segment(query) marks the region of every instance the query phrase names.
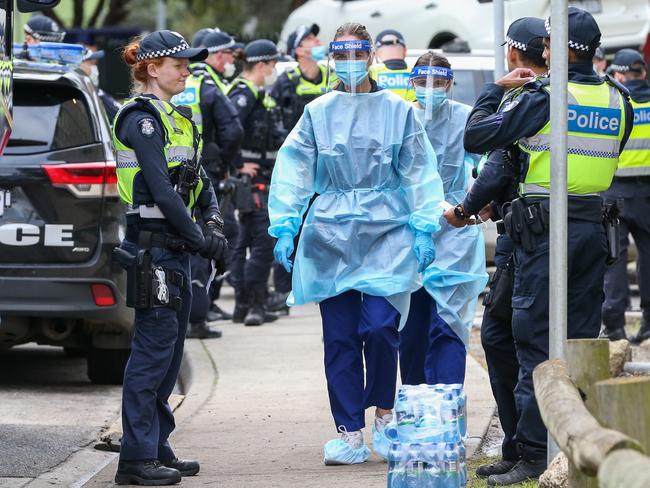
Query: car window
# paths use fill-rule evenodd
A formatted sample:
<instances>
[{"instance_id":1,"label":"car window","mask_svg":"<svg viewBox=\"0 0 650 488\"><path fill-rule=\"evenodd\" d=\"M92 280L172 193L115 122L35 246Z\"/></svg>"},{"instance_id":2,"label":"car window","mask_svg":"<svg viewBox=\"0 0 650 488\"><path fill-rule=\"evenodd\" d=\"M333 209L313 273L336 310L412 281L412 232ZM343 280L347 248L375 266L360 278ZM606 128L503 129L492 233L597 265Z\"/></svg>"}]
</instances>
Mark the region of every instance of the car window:
<instances>
[{"instance_id":1,"label":"car window","mask_svg":"<svg viewBox=\"0 0 650 488\"><path fill-rule=\"evenodd\" d=\"M481 91L483 84L487 82L493 81L493 75L491 71L483 70L454 70L454 84L452 96L454 100L472 106L474 105Z\"/></svg>"},{"instance_id":2,"label":"car window","mask_svg":"<svg viewBox=\"0 0 650 488\"><path fill-rule=\"evenodd\" d=\"M83 95L79 90L61 85L23 82L16 82L13 101L14 107L14 127L6 150L6 154L25 154L45 152L82 146L95 142L92 120Z\"/></svg>"}]
</instances>

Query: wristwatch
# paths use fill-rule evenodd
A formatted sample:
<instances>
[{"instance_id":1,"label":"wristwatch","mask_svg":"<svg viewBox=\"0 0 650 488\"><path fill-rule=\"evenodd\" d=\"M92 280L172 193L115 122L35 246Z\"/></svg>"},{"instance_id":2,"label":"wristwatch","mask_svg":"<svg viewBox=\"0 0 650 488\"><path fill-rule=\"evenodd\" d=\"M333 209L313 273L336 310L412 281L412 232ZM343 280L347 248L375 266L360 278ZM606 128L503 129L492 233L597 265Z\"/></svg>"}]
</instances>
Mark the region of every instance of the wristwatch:
<instances>
[{"instance_id":1,"label":"wristwatch","mask_svg":"<svg viewBox=\"0 0 650 488\"><path fill-rule=\"evenodd\" d=\"M466 214L462 205L463 204L458 204L458 205L454 207L454 213L456 217L460 220L467 220L471 217L470 216Z\"/></svg>"}]
</instances>

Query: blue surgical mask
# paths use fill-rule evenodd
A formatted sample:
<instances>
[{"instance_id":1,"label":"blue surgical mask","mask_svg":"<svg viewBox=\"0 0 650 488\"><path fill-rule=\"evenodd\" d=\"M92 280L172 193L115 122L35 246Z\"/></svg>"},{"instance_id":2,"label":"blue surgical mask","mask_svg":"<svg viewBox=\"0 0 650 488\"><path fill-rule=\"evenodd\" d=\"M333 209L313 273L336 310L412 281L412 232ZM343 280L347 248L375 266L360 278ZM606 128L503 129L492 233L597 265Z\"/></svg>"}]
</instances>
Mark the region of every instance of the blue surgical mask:
<instances>
[{"instance_id":1,"label":"blue surgical mask","mask_svg":"<svg viewBox=\"0 0 650 488\"><path fill-rule=\"evenodd\" d=\"M365 79L368 75L367 60L347 60L343 61L336 61L335 66L336 74L341 81L347 86L359 86Z\"/></svg>"},{"instance_id":2,"label":"blue surgical mask","mask_svg":"<svg viewBox=\"0 0 650 488\"><path fill-rule=\"evenodd\" d=\"M314 46L311 50L311 58L316 61L320 61L326 58L326 49L324 45L320 45L322 46Z\"/></svg>"},{"instance_id":3,"label":"blue surgical mask","mask_svg":"<svg viewBox=\"0 0 650 488\"><path fill-rule=\"evenodd\" d=\"M418 101L423 108L431 107L431 111L436 111L447 99L447 92L444 90L432 88L420 87L416 87L415 92L416 97Z\"/></svg>"}]
</instances>

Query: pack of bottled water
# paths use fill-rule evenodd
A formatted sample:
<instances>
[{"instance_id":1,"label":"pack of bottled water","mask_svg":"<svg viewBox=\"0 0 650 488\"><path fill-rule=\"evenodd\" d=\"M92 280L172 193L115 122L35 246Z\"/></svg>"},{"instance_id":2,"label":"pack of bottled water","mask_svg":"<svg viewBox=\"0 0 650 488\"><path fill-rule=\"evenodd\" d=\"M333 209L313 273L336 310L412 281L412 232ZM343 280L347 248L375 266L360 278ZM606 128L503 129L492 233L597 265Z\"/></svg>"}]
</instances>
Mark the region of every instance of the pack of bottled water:
<instances>
[{"instance_id":1,"label":"pack of bottled water","mask_svg":"<svg viewBox=\"0 0 650 488\"><path fill-rule=\"evenodd\" d=\"M388 479L387 488L464 488L467 483L467 473L464 441L467 435L467 400L461 384L439 385L403 385L396 396L394 421L387 426L386 435L393 441L388 454Z\"/></svg>"}]
</instances>

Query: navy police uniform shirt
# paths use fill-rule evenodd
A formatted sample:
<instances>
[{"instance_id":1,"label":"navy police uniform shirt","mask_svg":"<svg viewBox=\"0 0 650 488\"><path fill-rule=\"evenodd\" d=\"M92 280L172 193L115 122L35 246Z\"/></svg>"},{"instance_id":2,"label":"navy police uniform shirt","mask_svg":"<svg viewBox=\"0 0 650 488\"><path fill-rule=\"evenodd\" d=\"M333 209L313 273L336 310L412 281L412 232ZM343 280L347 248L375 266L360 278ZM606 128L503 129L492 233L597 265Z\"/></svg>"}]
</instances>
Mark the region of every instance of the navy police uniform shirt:
<instances>
[{"instance_id":1,"label":"navy police uniform shirt","mask_svg":"<svg viewBox=\"0 0 650 488\"><path fill-rule=\"evenodd\" d=\"M201 230L187 213L186 206L181 197L174 188L170 177L164 150L165 135L162 126L153 113L145 109L137 108L131 110L122 118L117 131L120 140L133 149L137 157L141 171L136 175L133 186L133 205L156 203L169 222L178 234L188 242L191 248L197 249L202 246L204 239ZM218 205L212 191L213 198L209 207L201 211L207 215L211 215L219 212ZM154 98L153 94L144 96Z\"/></svg>"}]
</instances>

